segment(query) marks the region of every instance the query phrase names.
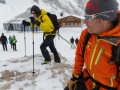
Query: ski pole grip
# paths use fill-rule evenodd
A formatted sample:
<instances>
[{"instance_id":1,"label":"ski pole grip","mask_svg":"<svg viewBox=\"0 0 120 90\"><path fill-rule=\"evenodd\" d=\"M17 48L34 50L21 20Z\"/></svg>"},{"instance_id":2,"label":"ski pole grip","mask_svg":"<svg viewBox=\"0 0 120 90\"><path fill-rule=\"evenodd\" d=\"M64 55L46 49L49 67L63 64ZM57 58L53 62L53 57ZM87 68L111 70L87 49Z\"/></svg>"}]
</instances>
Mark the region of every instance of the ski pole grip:
<instances>
[{"instance_id":1,"label":"ski pole grip","mask_svg":"<svg viewBox=\"0 0 120 90\"><path fill-rule=\"evenodd\" d=\"M32 17L28 18L31 20L31 23L35 24L36 21L34 17Z\"/></svg>"}]
</instances>

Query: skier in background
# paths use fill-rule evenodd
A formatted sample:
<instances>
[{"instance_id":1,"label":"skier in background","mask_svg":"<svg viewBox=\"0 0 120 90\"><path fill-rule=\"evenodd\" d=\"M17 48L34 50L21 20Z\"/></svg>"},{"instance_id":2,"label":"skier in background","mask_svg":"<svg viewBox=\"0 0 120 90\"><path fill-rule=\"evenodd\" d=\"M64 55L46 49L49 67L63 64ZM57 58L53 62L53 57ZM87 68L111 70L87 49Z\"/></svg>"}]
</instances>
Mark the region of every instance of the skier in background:
<instances>
[{"instance_id":1,"label":"skier in background","mask_svg":"<svg viewBox=\"0 0 120 90\"><path fill-rule=\"evenodd\" d=\"M76 37L75 42L77 47L78 42L78 38Z\"/></svg>"},{"instance_id":2,"label":"skier in background","mask_svg":"<svg viewBox=\"0 0 120 90\"><path fill-rule=\"evenodd\" d=\"M16 46L17 40L15 36L16 35L13 35L12 40L13 51L17 51Z\"/></svg>"},{"instance_id":3,"label":"skier in background","mask_svg":"<svg viewBox=\"0 0 120 90\"><path fill-rule=\"evenodd\" d=\"M71 43L74 44L74 40L73 35L70 40ZM71 50L73 48L74 50L74 48L71 44Z\"/></svg>"},{"instance_id":4,"label":"skier in background","mask_svg":"<svg viewBox=\"0 0 120 90\"><path fill-rule=\"evenodd\" d=\"M12 49L12 37L10 35L8 39L11 49Z\"/></svg>"},{"instance_id":5,"label":"skier in background","mask_svg":"<svg viewBox=\"0 0 120 90\"><path fill-rule=\"evenodd\" d=\"M4 34L3 32L0 38L1 43L3 47L4 52L6 50L7 52L7 42L8 44L7 38Z\"/></svg>"}]
</instances>

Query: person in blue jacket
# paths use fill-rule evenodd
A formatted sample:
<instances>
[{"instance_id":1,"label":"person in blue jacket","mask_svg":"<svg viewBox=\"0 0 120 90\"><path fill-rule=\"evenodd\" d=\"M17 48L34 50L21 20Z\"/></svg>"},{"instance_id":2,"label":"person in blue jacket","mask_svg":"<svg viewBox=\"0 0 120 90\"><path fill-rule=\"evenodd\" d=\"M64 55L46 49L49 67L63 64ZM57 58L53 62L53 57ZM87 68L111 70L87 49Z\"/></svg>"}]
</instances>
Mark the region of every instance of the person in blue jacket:
<instances>
[{"instance_id":1,"label":"person in blue jacket","mask_svg":"<svg viewBox=\"0 0 120 90\"><path fill-rule=\"evenodd\" d=\"M12 38L13 37L9 36L8 40L10 44L12 50Z\"/></svg>"}]
</instances>

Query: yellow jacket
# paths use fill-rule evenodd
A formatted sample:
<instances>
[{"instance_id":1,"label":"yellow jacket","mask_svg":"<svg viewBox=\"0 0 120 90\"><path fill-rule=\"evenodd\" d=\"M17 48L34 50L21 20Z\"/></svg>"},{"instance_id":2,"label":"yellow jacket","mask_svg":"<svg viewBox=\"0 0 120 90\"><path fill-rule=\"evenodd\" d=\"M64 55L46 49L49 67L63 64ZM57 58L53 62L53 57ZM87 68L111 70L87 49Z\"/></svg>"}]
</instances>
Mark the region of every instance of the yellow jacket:
<instances>
[{"instance_id":1,"label":"yellow jacket","mask_svg":"<svg viewBox=\"0 0 120 90\"><path fill-rule=\"evenodd\" d=\"M54 30L54 27L50 19L49 18L46 11L44 9L41 9L41 13L39 17L35 18L35 19L41 23L39 27L43 31L43 33L46 33L46 32L52 32ZM47 33L47 34L45 34L45 36L48 36L48 35L56 35L52 33ZM30 26L32 26L32 22ZM37 26L36 24L35 26ZM41 21L42 18L42 21ZM42 22L43 21L43 22Z\"/></svg>"}]
</instances>

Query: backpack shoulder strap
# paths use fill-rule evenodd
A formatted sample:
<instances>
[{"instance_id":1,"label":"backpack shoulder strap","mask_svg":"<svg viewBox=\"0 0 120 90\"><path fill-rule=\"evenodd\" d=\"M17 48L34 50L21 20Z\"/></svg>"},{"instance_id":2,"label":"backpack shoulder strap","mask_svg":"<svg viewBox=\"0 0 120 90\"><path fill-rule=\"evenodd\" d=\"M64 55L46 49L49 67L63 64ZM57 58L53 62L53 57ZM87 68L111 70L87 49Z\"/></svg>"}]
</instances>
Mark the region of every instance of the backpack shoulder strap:
<instances>
[{"instance_id":1,"label":"backpack shoulder strap","mask_svg":"<svg viewBox=\"0 0 120 90\"><path fill-rule=\"evenodd\" d=\"M42 17L44 16L43 14L40 18L41 22L43 22ZM45 14L45 15L49 15L47 14L49 13Z\"/></svg>"},{"instance_id":2,"label":"backpack shoulder strap","mask_svg":"<svg viewBox=\"0 0 120 90\"><path fill-rule=\"evenodd\" d=\"M120 43L117 47L117 48L116 52L117 50L116 55L115 62L117 62L120 66Z\"/></svg>"},{"instance_id":3,"label":"backpack shoulder strap","mask_svg":"<svg viewBox=\"0 0 120 90\"><path fill-rule=\"evenodd\" d=\"M42 17L44 16L41 16L40 19L43 24L43 22Z\"/></svg>"},{"instance_id":4,"label":"backpack shoulder strap","mask_svg":"<svg viewBox=\"0 0 120 90\"><path fill-rule=\"evenodd\" d=\"M112 55L109 62L110 65L113 61L118 60L116 59L117 55L117 52L116 52L118 48L118 46L113 45L112 48Z\"/></svg>"},{"instance_id":5,"label":"backpack shoulder strap","mask_svg":"<svg viewBox=\"0 0 120 90\"><path fill-rule=\"evenodd\" d=\"M120 73L120 37L118 36L119 37L112 36L108 36L104 38L104 40L111 44L112 44L112 55L109 61L109 64L112 64L112 62L115 62L117 66L117 74Z\"/></svg>"},{"instance_id":6,"label":"backpack shoulder strap","mask_svg":"<svg viewBox=\"0 0 120 90\"><path fill-rule=\"evenodd\" d=\"M82 56L82 58L84 58L84 54L86 46L90 37L91 37L91 34L89 33L87 33L85 39L85 41L83 43L83 48L82 53L83 51Z\"/></svg>"},{"instance_id":7,"label":"backpack shoulder strap","mask_svg":"<svg viewBox=\"0 0 120 90\"><path fill-rule=\"evenodd\" d=\"M116 45L118 46L113 45L112 50L112 54L109 64L110 64L114 61L116 63L117 67L117 76L120 72L120 44Z\"/></svg>"},{"instance_id":8,"label":"backpack shoulder strap","mask_svg":"<svg viewBox=\"0 0 120 90\"><path fill-rule=\"evenodd\" d=\"M117 74L119 78L120 76L119 77L120 74L120 44L119 44L117 49L117 53L115 61L117 66Z\"/></svg>"}]
</instances>

